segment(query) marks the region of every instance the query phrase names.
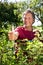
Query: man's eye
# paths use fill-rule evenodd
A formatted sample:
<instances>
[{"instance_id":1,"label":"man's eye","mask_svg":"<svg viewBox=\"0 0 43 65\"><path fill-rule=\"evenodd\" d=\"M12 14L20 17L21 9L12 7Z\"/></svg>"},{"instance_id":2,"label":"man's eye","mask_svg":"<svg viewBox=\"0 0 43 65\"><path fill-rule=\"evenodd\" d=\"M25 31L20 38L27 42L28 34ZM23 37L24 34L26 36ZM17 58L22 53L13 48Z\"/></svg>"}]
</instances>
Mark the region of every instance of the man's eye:
<instances>
[{"instance_id":1,"label":"man's eye","mask_svg":"<svg viewBox=\"0 0 43 65\"><path fill-rule=\"evenodd\" d=\"M24 19L28 19L26 18L24 17Z\"/></svg>"}]
</instances>

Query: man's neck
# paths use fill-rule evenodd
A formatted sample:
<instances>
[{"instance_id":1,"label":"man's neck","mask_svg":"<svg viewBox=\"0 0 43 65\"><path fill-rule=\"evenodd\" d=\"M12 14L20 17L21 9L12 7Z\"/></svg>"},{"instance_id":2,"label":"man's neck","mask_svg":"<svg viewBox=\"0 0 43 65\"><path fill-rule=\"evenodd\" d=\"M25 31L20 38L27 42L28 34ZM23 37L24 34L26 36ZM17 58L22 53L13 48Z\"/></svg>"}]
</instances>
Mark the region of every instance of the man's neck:
<instances>
[{"instance_id":1,"label":"man's neck","mask_svg":"<svg viewBox=\"0 0 43 65\"><path fill-rule=\"evenodd\" d=\"M26 26L24 25L25 30L32 31L33 31L33 30L32 26Z\"/></svg>"}]
</instances>

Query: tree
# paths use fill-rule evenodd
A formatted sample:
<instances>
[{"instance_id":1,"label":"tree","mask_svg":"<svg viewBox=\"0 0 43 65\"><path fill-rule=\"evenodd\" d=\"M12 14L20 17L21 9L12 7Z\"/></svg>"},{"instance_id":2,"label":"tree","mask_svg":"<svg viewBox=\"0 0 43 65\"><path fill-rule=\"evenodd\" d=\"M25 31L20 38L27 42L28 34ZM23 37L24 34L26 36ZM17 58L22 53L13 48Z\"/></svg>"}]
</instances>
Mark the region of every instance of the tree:
<instances>
[{"instance_id":1,"label":"tree","mask_svg":"<svg viewBox=\"0 0 43 65\"><path fill-rule=\"evenodd\" d=\"M43 26L43 1L41 0L31 0L30 5L29 4L30 8L32 8L35 13L36 11L36 14L39 19L42 23Z\"/></svg>"}]
</instances>

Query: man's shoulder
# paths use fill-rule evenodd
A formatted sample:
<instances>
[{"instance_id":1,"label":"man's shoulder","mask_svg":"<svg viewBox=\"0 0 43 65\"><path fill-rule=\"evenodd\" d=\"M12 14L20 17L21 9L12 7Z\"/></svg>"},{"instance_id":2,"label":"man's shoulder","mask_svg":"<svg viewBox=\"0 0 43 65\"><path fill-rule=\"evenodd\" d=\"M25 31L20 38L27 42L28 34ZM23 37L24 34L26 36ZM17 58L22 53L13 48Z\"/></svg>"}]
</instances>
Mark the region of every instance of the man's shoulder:
<instances>
[{"instance_id":1,"label":"man's shoulder","mask_svg":"<svg viewBox=\"0 0 43 65\"><path fill-rule=\"evenodd\" d=\"M22 30L23 28L23 26L19 26L14 29L16 30Z\"/></svg>"},{"instance_id":2,"label":"man's shoulder","mask_svg":"<svg viewBox=\"0 0 43 65\"><path fill-rule=\"evenodd\" d=\"M19 26L15 29L22 29L23 27L24 26Z\"/></svg>"}]
</instances>

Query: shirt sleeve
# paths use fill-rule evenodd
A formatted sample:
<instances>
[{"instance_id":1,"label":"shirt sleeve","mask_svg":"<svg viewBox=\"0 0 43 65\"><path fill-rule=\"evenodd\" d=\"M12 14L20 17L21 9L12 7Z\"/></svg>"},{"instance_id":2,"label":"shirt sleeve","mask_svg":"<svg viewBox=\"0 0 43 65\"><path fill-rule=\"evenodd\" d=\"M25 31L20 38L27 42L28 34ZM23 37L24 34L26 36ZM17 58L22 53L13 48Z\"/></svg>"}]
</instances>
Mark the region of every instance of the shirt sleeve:
<instances>
[{"instance_id":1,"label":"shirt sleeve","mask_svg":"<svg viewBox=\"0 0 43 65\"><path fill-rule=\"evenodd\" d=\"M18 27L15 29L16 30L14 31L19 33L18 39L22 39L24 37L24 33L23 32L22 27Z\"/></svg>"},{"instance_id":2,"label":"shirt sleeve","mask_svg":"<svg viewBox=\"0 0 43 65\"><path fill-rule=\"evenodd\" d=\"M18 27L13 31L18 32L19 36L18 35L18 39L20 39L21 33L22 35L21 28L22 27Z\"/></svg>"}]
</instances>

